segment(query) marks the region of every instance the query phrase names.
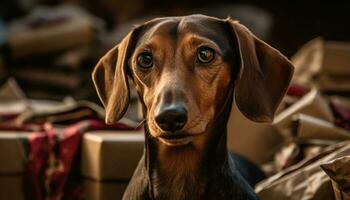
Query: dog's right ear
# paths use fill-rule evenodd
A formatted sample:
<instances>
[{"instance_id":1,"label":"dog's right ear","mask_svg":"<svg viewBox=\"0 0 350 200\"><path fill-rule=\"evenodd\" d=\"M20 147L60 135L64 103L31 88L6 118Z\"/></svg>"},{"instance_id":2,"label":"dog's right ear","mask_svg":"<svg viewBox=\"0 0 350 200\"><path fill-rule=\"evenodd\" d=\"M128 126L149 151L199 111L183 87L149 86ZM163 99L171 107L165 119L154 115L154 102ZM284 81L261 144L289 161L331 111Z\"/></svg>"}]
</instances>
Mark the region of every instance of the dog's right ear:
<instances>
[{"instance_id":1,"label":"dog's right ear","mask_svg":"<svg viewBox=\"0 0 350 200\"><path fill-rule=\"evenodd\" d=\"M105 108L106 114L105 120L107 124L112 124L117 122L125 113L128 107L129 103L129 87L127 75L128 65L128 60L131 51L134 45L135 30L133 30L115 47L105 54L99 61L95 67L92 76L93 81L99 97L101 101Z\"/></svg>"}]
</instances>

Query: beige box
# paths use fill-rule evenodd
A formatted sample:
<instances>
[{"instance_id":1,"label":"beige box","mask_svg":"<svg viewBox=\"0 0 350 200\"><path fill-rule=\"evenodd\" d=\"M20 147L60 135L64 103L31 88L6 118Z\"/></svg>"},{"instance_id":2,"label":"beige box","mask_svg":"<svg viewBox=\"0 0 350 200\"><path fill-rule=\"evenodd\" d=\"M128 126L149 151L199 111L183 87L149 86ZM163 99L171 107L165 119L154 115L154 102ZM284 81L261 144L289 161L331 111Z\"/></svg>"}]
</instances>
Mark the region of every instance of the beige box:
<instances>
[{"instance_id":1,"label":"beige box","mask_svg":"<svg viewBox=\"0 0 350 200\"><path fill-rule=\"evenodd\" d=\"M121 200L128 183L127 181L122 181L120 182L116 181L100 182L92 180L86 179L83 182L83 195L82 195L85 200Z\"/></svg>"},{"instance_id":2,"label":"beige box","mask_svg":"<svg viewBox=\"0 0 350 200\"><path fill-rule=\"evenodd\" d=\"M295 124L295 131L294 135L300 140L332 140L337 141L350 140L350 131L341 128L336 126L332 123L312 116L301 114L296 115L293 120Z\"/></svg>"},{"instance_id":3,"label":"beige box","mask_svg":"<svg viewBox=\"0 0 350 200\"><path fill-rule=\"evenodd\" d=\"M313 89L292 105L278 114L275 118L273 124L281 134L287 137L292 137L291 129L292 121L293 117L297 114L305 114L333 123L334 119L332 112L327 102L317 89Z\"/></svg>"},{"instance_id":4,"label":"beige box","mask_svg":"<svg viewBox=\"0 0 350 200\"><path fill-rule=\"evenodd\" d=\"M25 198L24 192L23 181L22 176L18 175L19 176L7 176L3 175L1 176L0 177L0 200L24 200Z\"/></svg>"},{"instance_id":5,"label":"beige box","mask_svg":"<svg viewBox=\"0 0 350 200\"><path fill-rule=\"evenodd\" d=\"M27 132L5 131L0 131L0 174L20 174L24 172L25 167L25 163L27 160L27 148L29 145L28 143L29 133Z\"/></svg>"},{"instance_id":6,"label":"beige box","mask_svg":"<svg viewBox=\"0 0 350 200\"><path fill-rule=\"evenodd\" d=\"M82 175L98 181L105 180L129 180L131 177L142 155L144 146L144 135L143 131L92 131L84 134L82 145L82 162L81 169Z\"/></svg>"},{"instance_id":7,"label":"beige box","mask_svg":"<svg viewBox=\"0 0 350 200\"><path fill-rule=\"evenodd\" d=\"M8 26L8 34L9 36L7 41L13 57L16 58L38 54L47 53L51 53L67 49L86 45L92 42L96 34L96 26L99 22L98 20L77 7L66 5L52 8L42 6L35 9L25 18L14 21ZM39 17L47 19L49 18L58 19L67 18L63 22L53 25L41 26L34 28L30 28L30 20L35 22Z\"/></svg>"},{"instance_id":8,"label":"beige box","mask_svg":"<svg viewBox=\"0 0 350 200\"><path fill-rule=\"evenodd\" d=\"M293 78L293 82L304 86L315 86L319 88L323 91L349 91L350 87L350 83L349 79L350 75L350 42L326 41L321 38L315 38L303 46L291 59L291 60L295 67L295 72Z\"/></svg>"},{"instance_id":9,"label":"beige box","mask_svg":"<svg viewBox=\"0 0 350 200\"><path fill-rule=\"evenodd\" d=\"M243 156L247 158L257 164L262 164L273 159L273 155L278 149L283 140L283 138L277 131L270 123L257 123L250 120L245 117L239 110L234 103L228 123L228 133L227 138L228 146L229 150L238 153Z\"/></svg>"},{"instance_id":10,"label":"beige box","mask_svg":"<svg viewBox=\"0 0 350 200\"><path fill-rule=\"evenodd\" d=\"M275 153L281 146L286 137L288 138L293 137L292 129L293 117L298 114L305 114L316 117L322 120L332 123L334 119L332 112L329 107L328 102L321 95L317 89L313 89L308 93L285 110L280 111L275 117L273 123L255 123L246 118L239 110L234 103L228 123L228 146L230 150L238 153L246 157L257 164L262 164L271 161Z\"/></svg>"}]
</instances>

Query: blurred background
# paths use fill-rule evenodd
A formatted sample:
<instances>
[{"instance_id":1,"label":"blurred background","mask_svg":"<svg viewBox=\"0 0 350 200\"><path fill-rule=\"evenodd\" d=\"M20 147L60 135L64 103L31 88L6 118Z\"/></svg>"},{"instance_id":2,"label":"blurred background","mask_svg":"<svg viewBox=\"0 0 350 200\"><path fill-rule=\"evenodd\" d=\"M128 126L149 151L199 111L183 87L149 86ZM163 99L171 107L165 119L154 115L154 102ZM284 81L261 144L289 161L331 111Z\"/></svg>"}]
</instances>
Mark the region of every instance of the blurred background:
<instances>
[{"instance_id":1,"label":"blurred background","mask_svg":"<svg viewBox=\"0 0 350 200\"><path fill-rule=\"evenodd\" d=\"M292 1L226 0L177 0L171 1L148 0L0 0L0 200L45 199L66 199L109 200L120 199L129 180L143 152L144 137L136 92L131 92L131 104L125 118L111 126L104 124L104 112L91 81L91 73L98 60L124 37L132 27L155 17L192 14L199 13L223 18L230 17L237 19L255 34L290 58L295 67L293 80L277 112L273 123L255 123L246 119L234 104L228 124L228 145L230 150L239 154L261 167L267 178L254 189L262 200L300 199L334 200L339 189L333 181L340 177L340 188L350 188L350 179L344 180L350 173L350 159L346 158L329 177L320 169L320 164L350 154L350 1L296 0Z\"/></svg>"},{"instance_id":2,"label":"blurred background","mask_svg":"<svg viewBox=\"0 0 350 200\"><path fill-rule=\"evenodd\" d=\"M99 1L89 0L82 1L76 0L2 0L0 4L0 43L1 47L0 56L1 61L0 74L0 83L4 83L8 77L14 77L17 81L27 97L38 99L52 99L59 100L68 95L72 96L76 99L87 99L97 101L96 96L91 84L90 73L98 58L117 43L128 32L132 26L157 16L184 15L194 13L200 13L225 18L230 16L239 20L248 27L257 35L289 57L294 54L301 45L314 38L320 36L328 40L336 40L345 41L350 40L350 27L348 23L350 16L348 1L260 1L256 0L240 1L216 0L218 1L198 0L189 1L183 0L171 1L149 0L130 0L126 1L110 0L103 0Z\"/></svg>"}]
</instances>

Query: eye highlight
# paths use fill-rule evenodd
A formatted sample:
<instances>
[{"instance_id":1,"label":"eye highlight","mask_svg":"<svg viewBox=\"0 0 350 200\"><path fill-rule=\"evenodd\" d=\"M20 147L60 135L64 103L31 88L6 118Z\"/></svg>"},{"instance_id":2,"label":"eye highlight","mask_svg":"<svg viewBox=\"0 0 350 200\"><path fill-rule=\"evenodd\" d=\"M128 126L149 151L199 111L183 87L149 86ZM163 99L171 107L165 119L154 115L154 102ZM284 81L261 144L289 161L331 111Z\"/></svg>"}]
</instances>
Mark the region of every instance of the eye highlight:
<instances>
[{"instance_id":1,"label":"eye highlight","mask_svg":"<svg viewBox=\"0 0 350 200\"><path fill-rule=\"evenodd\" d=\"M213 61L215 57L215 51L213 49L206 46L202 47L200 47L197 52L197 58L198 62L202 63L203 64L207 64Z\"/></svg>"},{"instance_id":2,"label":"eye highlight","mask_svg":"<svg viewBox=\"0 0 350 200\"><path fill-rule=\"evenodd\" d=\"M137 64L140 68L147 69L151 68L153 65L153 58L152 53L148 52L142 52L144 53L140 53L137 57Z\"/></svg>"}]
</instances>

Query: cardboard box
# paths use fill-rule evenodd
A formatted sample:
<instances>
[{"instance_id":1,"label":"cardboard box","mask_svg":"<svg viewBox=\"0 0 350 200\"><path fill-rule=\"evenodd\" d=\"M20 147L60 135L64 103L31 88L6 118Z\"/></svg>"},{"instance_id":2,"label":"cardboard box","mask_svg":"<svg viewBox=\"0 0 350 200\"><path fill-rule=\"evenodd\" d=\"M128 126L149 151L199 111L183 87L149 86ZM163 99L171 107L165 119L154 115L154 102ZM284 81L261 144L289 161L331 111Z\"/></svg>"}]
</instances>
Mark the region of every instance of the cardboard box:
<instances>
[{"instance_id":1,"label":"cardboard box","mask_svg":"<svg viewBox=\"0 0 350 200\"><path fill-rule=\"evenodd\" d=\"M228 123L228 134L227 138L228 146L229 150L237 153L247 158L257 164L262 164L268 161L272 160L275 153L279 148L281 143L283 142L283 138L271 124L267 123L257 123L252 121L248 119L240 112L235 103L234 103Z\"/></svg>"},{"instance_id":2,"label":"cardboard box","mask_svg":"<svg viewBox=\"0 0 350 200\"><path fill-rule=\"evenodd\" d=\"M0 131L0 200L22 200L27 199L25 193L24 180L25 164L28 159L28 151L29 145L28 140L30 136L30 132L8 131Z\"/></svg>"},{"instance_id":3,"label":"cardboard box","mask_svg":"<svg viewBox=\"0 0 350 200\"><path fill-rule=\"evenodd\" d=\"M310 92L305 95L295 103L280 113L276 116L273 123L277 129L279 133L287 137L292 137L291 129L292 124L292 120L293 116L300 113L305 114L316 117L323 120L333 123L334 119L332 112L327 101L321 96L320 92L316 89L312 89Z\"/></svg>"},{"instance_id":4,"label":"cardboard box","mask_svg":"<svg viewBox=\"0 0 350 200\"><path fill-rule=\"evenodd\" d=\"M19 175L24 172L25 163L27 160L27 155L28 155L27 151L28 143L27 141L29 136L28 132L5 131L0 131L0 174L6 174Z\"/></svg>"},{"instance_id":5,"label":"cardboard box","mask_svg":"<svg viewBox=\"0 0 350 200\"><path fill-rule=\"evenodd\" d=\"M291 125L292 127L293 116L300 113L310 115L330 123L334 123L334 118L328 103L320 94L316 87L326 90L350 91L350 43L329 41L324 41L320 38L316 38L305 45L293 56L291 60L295 66L295 71L292 82L306 87L315 88L292 105L276 115L275 119L272 125L264 123L255 123L249 120L242 115L235 105L233 106L230 118L228 124L228 145L230 150L241 154L256 163L259 164L272 160L273 155L280 146L285 137L293 137Z\"/></svg>"},{"instance_id":6,"label":"cardboard box","mask_svg":"<svg viewBox=\"0 0 350 200\"><path fill-rule=\"evenodd\" d=\"M345 92L350 90L350 83L349 79L350 75L350 42L325 41L320 38L315 38L303 46L291 59L291 60L295 67L294 77L292 82L296 83L300 85L312 87L315 86L319 88L323 91L332 91Z\"/></svg>"},{"instance_id":7,"label":"cardboard box","mask_svg":"<svg viewBox=\"0 0 350 200\"><path fill-rule=\"evenodd\" d=\"M99 181L106 180L129 180L131 177L142 155L144 146L144 135L143 131L92 131L84 134L82 145L82 165L81 171L83 176Z\"/></svg>"},{"instance_id":8,"label":"cardboard box","mask_svg":"<svg viewBox=\"0 0 350 200\"><path fill-rule=\"evenodd\" d=\"M334 124L324 120L311 116L302 114L298 114L298 115L294 117L295 129L295 133L292 135L295 135L298 139L303 140L336 140L341 141L350 139L350 131L341 128L334 125Z\"/></svg>"},{"instance_id":9,"label":"cardboard box","mask_svg":"<svg viewBox=\"0 0 350 200\"><path fill-rule=\"evenodd\" d=\"M277 114L272 124L268 123L256 123L251 121L241 114L239 110L234 103L228 123L228 146L230 150L238 153L246 157L257 164L262 164L271 161L275 153L281 146L285 138L289 138L294 137L292 132L293 116L301 113L316 117L324 121L333 122L334 118L331 109L330 109L327 101L322 97L317 89L313 89L307 94L292 105L286 109Z\"/></svg>"},{"instance_id":10,"label":"cardboard box","mask_svg":"<svg viewBox=\"0 0 350 200\"><path fill-rule=\"evenodd\" d=\"M25 198L24 192L23 181L22 176L11 176L1 175L0 178L0 199L3 200L24 200Z\"/></svg>"},{"instance_id":11,"label":"cardboard box","mask_svg":"<svg viewBox=\"0 0 350 200\"><path fill-rule=\"evenodd\" d=\"M119 181L121 182L116 181L100 182L92 180L86 179L85 179L83 183L83 198L86 200L121 200L128 183L128 181Z\"/></svg>"},{"instance_id":12,"label":"cardboard box","mask_svg":"<svg viewBox=\"0 0 350 200\"><path fill-rule=\"evenodd\" d=\"M11 51L11 55L15 58L17 58L45 53L51 53L79 46L83 46L91 43L95 38L97 29L101 22L96 18L90 15L83 10L77 7L66 5L53 8L41 6L35 9L26 17L12 22L8 27L8 33L9 37L7 42Z\"/></svg>"}]
</instances>

